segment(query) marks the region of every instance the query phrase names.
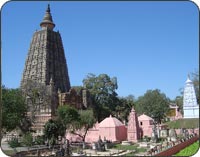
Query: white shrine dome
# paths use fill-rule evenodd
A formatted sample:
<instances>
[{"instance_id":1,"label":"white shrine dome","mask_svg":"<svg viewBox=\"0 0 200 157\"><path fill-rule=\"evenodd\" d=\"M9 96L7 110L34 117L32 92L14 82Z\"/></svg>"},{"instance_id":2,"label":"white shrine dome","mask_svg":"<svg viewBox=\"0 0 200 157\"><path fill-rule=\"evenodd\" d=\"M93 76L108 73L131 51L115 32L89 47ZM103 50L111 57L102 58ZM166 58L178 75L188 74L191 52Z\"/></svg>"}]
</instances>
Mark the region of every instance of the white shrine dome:
<instances>
[{"instance_id":1,"label":"white shrine dome","mask_svg":"<svg viewBox=\"0 0 200 157\"><path fill-rule=\"evenodd\" d=\"M105 118L104 120L100 122L99 127L102 127L100 128L105 127L103 128L108 127L115 127L124 126L124 124L116 118L111 116L110 114L110 117Z\"/></svg>"},{"instance_id":2,"label":"white shrine dome","mask_svg":"<svg viewBox=\"0 0 200 157\"><path fill-rule=\"evenodd\" d=\"M187 84L191 84L193 82L188 78L190 77L188 77L185 83Z\"/></svg>"}]
</instances>

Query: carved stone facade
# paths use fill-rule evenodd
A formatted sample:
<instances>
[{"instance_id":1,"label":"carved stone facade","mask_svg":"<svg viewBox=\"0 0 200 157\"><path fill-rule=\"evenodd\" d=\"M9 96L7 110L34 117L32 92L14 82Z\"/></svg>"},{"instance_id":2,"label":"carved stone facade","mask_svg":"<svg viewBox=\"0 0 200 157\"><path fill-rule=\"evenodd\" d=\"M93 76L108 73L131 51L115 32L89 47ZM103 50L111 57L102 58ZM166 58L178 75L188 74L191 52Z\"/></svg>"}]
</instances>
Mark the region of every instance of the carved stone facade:
<instances>
[{"instance_id":1,"label":"carved stone facade","mask_svg":"<svg viewBox=\"0 0 200 157\"><path fill-rule=\"evenodd\" d=\"M61 37L59 32L54 32L52 27L56 25L53 23L51 15L49 5L46 12L46 13L42 22L40 25L41 25L42 30L36 31L33 36L28 53L21 83L21 88L25 84L28 79L35 80L35 81L49 85L50 79L54 80L55 90L61 89L61 92L68 92L70 88L70 84L67 65L65 57L64 50Z\"/></svg>"},{"instance_id":2,"label":"carved stone facade","mask_svg":"<svg viewBox=\"0 0 200 157\"><path fill-rule=\"evenodd\" d=\"M44 100L39 104L37 108L33 113L30 107L28 113L29 114L34 114L35 120L32 128L37 131L36 135L42 134L43 127L46 122L55 115L55 112L58 106L68 104L73 106L78 109L83 109L87 108L91 101L89 101L89 94L87 90L82 89L80 93L78 93L73 89L71 89L66 60L64 50L60 33L52 30L56 26L53 22L50 10L50 6L48 5L44 18L40 24L41 30L35 32L32 39L25 64L25 66L21 82L21 88L24 92L28 100L27 92L26 94L25 88L28 82L31 81L43 86L44 84L46 91L50 92L50 96L48 106L45 106ZM29 103L36 106L36 104Z\"/></svg>"},{"instance_id":3,"label":"carved stone facade","mask_svg":"<svg viewBox=\"0 0 200 157\"><path fill-rule=\"evenodd\" d=\"M71 88L69 91L69 92L62 93L58 92L58 98L60 107L61 106L66 105L68 104L73 106L78 109L85 109L89 106L91 106L91 101L89 92L85 89L83 89L79 92L78 93L75 89Z\"/></svg>"}]
</instances>

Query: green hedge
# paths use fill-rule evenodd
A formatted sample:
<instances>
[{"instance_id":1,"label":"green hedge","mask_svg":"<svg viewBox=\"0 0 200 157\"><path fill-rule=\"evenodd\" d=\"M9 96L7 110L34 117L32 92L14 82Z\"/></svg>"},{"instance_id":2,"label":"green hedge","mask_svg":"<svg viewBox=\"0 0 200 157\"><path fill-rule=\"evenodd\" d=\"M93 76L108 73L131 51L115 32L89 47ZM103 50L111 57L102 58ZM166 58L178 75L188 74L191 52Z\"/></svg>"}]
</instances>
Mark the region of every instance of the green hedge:
<instances>
[{"instance_id":1,"label":"green hedge","mask_svg":"<svg viewBox=\"0 0 200 157\"><path fill-rule=\"evenodd\" d=\"M194 128L199 128L199 118L193 118L189 119L181 119L174 121L166 122L165 124L170 128L180 129L181 128L191 129Z\"/></svg>"},{"instance_id":2,"label":"green hedge","mask_svg":"<svg viewBox=\"0 0 200 157\"><path fill-rule=\"evenodd\" d=\"M11 149L12 148L20 147L21 145L18 140L17 138L14 138L12 139L7 143L10 145Z\"/></svg>"}]
</instances>

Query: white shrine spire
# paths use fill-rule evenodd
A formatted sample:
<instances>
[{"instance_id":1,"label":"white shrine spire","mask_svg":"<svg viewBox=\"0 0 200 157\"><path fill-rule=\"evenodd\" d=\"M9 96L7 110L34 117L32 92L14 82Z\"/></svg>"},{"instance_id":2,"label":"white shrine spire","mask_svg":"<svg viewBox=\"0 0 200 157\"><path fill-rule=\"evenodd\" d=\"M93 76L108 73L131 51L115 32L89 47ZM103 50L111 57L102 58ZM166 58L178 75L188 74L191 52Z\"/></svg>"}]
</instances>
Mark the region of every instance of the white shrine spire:
<instances>
[{"instance_id":1,"label":"white shrine spire","mask_svg":"<svg viewBox=\"0 0 200 157\"><path fill-rule=\"evenodd\" d=\"M185 83L184 93L183 98L183 104L184 118L195 118L199 116L199 105L198 107L196 96L194 87L193 83L190 79L190 78L189 74L188 77Z\"/></svg>"}]
</instances>

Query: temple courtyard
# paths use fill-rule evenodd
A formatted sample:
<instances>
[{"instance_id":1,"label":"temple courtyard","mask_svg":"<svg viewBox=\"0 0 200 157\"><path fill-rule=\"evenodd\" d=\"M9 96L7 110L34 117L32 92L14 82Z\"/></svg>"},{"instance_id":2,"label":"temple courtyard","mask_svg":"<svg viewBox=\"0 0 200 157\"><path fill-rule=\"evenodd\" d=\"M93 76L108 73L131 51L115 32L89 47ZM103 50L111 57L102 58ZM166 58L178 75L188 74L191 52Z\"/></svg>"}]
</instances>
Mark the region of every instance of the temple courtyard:
<instances>
[{"instance_id":1,"label":"temple courtyard","mask_svg":"<svg viewBox=\"0 0 200 157\"><path fill-rule=\"evenodd\" d=\"M56 145L52 146L45 145L34 145L29 147L25 146L17 147L12 149L8 143L10 136L5 135L1 142L2 149L5 154L13 156L61 156L119 156L164 156L168 154L174 155L176 154L186 147L187 147L198 141L199 137L199 133L198 129L167 129L166 135L159 135L159 137L152 136L152 137L145 136L144 138L137 140L137 142L133 142L125 140L123 141L110 141L105 139L101 139L101 136L99 136L97 141L93 142L70 141L68 140L63 143L58 141ZM184 126L189 126L188 121L192 120L190 119L184 120L182 119L177 121L177 123L180 121L186 125ZM193 148L193 154L198 150ZM173 126L174 128L174 124L170 124ZM192 125L197 125L193 123ZM193 119L192 121L196 121ZM198 122L197 118L196 122Z\"/></svg>"}]
</instances>

